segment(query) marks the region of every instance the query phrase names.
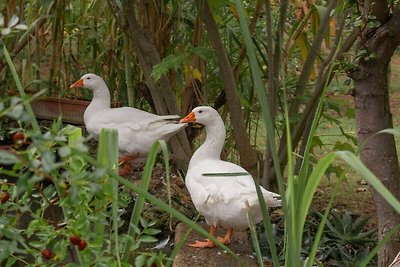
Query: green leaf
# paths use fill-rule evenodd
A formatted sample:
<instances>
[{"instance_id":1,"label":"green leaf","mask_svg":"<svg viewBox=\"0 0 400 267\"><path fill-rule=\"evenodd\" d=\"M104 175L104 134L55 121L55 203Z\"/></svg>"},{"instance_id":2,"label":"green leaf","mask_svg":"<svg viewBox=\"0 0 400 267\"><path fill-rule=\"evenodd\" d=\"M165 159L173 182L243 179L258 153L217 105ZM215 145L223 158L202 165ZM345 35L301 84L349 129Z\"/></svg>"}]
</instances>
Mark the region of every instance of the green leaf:
<instances>
[{"instance_id":1,"label":"green leaf","mask_svg":"<svg viewBox=\"0 0 400 267\"><path fill-rule=\"evenodd\" d=\"M149 235L151 235L152 236L157 234L161 232L161 230L156 229L152 228L148 228L144 230L143 233Z\"/></svg>"},{"instance_id":2,"label":"green leaf","mask_svg":"<svg viewBox=\"0 0 400 267\"><path fill-rule=\"evenodd\" d=\"M216 57L215 56L214 50L207 47L202 46L198 46L196 47L191 47L190 46L189 51L197 55L201 58L205 60L210 60Z\"/></svg>"},{"instance_id":3,"label":"green leaf","mask_svg":"<svg viewBox=\"0 0 400 267\"><path fill-rule=\"evenodd\" d=\"M249 173L245 172L233 172L231 173L204 173L201 175L206 176L211 176L216 177L221 176L219 177L240 176L246 176L250 175Z\"/></svg>"},{"instance_id":4,"label":"green leaf","mask_svg":"<svg viewBox=\"0 0 400 267\"><path fill-rule=\"evenodd\" d=\"M334 148L335 150L348 151L354 152L353 146L350 144L346 142L343 142L337 141L334 146Z\"/></svg>"},{"instance_id":5,"label":"green leaf","mask_svg":"<svg viewBox=\"0 0 400 267\"><path fill-rule=\"evenodd\" d=\"M166 57L158 64L154 66L152 71L151 76L157 81L164 75L168 73L172 69L176 70L183 64L184 60L184 56L182 55L176 56L172 54L171 54Z\"/></svg>"},{"instance_id":6,"label":"green leaf","mask_svg":"<svg viewBox=\"0 0 400 267\"><path fill-rule=\"evenodd\" d=\"M41 241L33 241L29 242L30 245L31 246L38 249L42 248L46 245Z\"/></svg>"},{"instance_id":7,"label":"green leaf","mask_svg":"<svg viewBox=\"0 0 400 267\"><path fill-rule=\"evenodd\" d=\"M150 243L159 241L158 240L158 239L152 236L148 235L142 235L138 240L141 242Z\"/></svg>"},{"instance_id":8,"label":"green leaf","mask_svg":"<svg viewBox=\"0 0 400 267\"><path fill-rule=\"evenodd\" d=\"M0 150L0 164L8 165L10 164L14 164L20 162L20 161L15 155L4 150Z\"/></svg>"},{"instance_id":9,"label":"green leaf","mask_svg":"<svg viewBox=\"0 0 400 267\"><path fill-rule=\"evenodd\" d=\"M58 153L60 157L65 157L69 155L70 155L71 151L70 147L68 146L64 146L62 147L58 150Z\"/></svg>"},{"instance_id":10,"label":"green leaf","mask_svg":"<svg viewBox=\"0 0 400 267\"><path fill-rule=\"evenodd\" d=\"M386 133L391 134L396 136L400 136L400 129L394 129L391 128L383 130L379 132L378 131L378 135L380 133Z\"/></svg>"},{"instance_id":11,"label":"green leaf","mask_svg":"<svg viewBox=\"0 0 400 267\"><path fill-rule=\"evenodd\" d=\"M140 255L136 257L135 260L135 266L137 267L141 267L145 265L146 258L145 255Z\"/></svg>"},{"instance_id":12,"label":"green leaf","mask_svg":"<svg viewBox=\"0 0 400 267\"><path fill-rule=\"evenodd\" d=\"M9 267L13 266L17 259L13 257L12 257L8 258L8 259L5 266L8 267Z\"/></svg>"}]
</instances>

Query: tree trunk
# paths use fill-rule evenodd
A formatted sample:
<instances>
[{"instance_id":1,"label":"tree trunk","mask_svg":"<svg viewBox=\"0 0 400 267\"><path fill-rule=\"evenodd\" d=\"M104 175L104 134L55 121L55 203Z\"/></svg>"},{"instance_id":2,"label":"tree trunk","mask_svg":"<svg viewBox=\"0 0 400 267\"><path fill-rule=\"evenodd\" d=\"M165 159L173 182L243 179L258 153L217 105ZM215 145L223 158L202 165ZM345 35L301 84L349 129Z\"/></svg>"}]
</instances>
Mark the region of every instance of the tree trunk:
<instances>
[{"instance_id":1,"label":"tree trunk","mask_svg":"<svg viewBox=\"0 0 400 267\"><path fill-rule=\"evenodd\" d=\"M388 3L385 9L381 1L364 1L363 12L365 19L373 13L379 20L381 24L378 28L364 30L357 51L363 51L363 56L354 70L351 74L355 84L354 97L355 101L357 136L359 144L362 149L361 158L364 163L382 182L392 193L395 197L400 198L400 170L394 136L387 134L374 135L381 130L393 127L392 116L390 110L388 80L388 67L391 58L400 41L400 10L396 8L390 17ZM383 238L387 232L400 223L400 214L396 213L378 193L372 189L372 195L377 211L379 239ZM385 245L378 254L378 266L388 266L400 250L400 233L396 233Z\"/></svg>"}]
</instances>

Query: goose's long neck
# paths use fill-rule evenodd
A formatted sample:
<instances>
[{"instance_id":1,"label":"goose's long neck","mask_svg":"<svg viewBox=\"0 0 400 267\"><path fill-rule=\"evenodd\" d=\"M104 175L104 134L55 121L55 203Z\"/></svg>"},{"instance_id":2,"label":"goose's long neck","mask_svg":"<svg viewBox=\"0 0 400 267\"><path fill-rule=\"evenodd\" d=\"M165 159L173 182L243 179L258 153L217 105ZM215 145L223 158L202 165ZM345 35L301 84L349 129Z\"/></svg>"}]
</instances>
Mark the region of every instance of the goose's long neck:
<instances>
[{"instance_id":1,"label":"goose's long neck","mask_svg":"<svg viewBox=\"0 0 400 267\"><path fill-rule=\"evenodd\" d=\"M110 109L110 105L111 101L110 98L110 94L107 86L103 80L102 83L100 83L98 87L93 90L92 89L93 95L93 96L92 100L86 110L84 114L84 120L86 121L90 119L93 116L100 111L108 109Z\"/></svg>"},{"instance_id":2,"label":"goose's long neck","mask_svg":"<svg viewBox=\"0 0 400 267\"><path fill-rule=\"evenodd\" d=\"M222 121L221 117L216 117L212 123L205 124L206 134L206 139L204 143L198 148L192 157L191 162L195 162L199 160L210 159L220 159L220 155L223 148L224 143L226 135L224 122Z\"/></svg>"}]
</instances>

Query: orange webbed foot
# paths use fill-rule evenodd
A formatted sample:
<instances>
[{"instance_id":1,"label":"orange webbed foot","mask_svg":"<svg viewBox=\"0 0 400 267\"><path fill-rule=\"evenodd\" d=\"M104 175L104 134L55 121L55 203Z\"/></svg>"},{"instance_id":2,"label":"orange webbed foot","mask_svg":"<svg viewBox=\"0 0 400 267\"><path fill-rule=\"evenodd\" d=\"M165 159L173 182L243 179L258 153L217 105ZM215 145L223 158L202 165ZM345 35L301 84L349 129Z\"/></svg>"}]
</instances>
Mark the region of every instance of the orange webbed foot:
<instances>
[{"instance_id":1,"label":"orange webbed foot","mask_svg":"<svg viewBox=\"0 0 400 267\"><path fill-rule=\"evenodd\" d=\"M119 169L119 175L122 176L127 174L133 169L132 164L131 164L128 162L122 162Z\"/></svg>"},{"instance_id":2,"label":"orange webbed foot","mask_svg":"<svg viewBox=\"0 0 400 267\"><path fill-rule=\"evenodd\" d=\"M222 237L218 236L217 238L219 242L224 243L222 244L227 245L231 243L231 241L230 237Z\"/></svg>"},{"instance_id":3,"label":"orange webbed foot","mask_svg":"<svg viewBox=\"0 0 400 267\"><path fill-rule=\"evenodd\" d=\"M139 156L139 154L135 154L131 155L124 155L119 157L120 166L119 171L119 175L122 176L127 174L132 171L133 167L131 163L128 161L131 161L137 159Z\"/></svg>"},{"instance_id":4,"label":"orange webbed foot","mask_svg":"<svg viewBox=\"0 0 400 267\"><path fill-rule=\"evenodd\" d=\"M215 247L215 245L211 240L207 239L205 240L207 241L200 241L196 240L195 243L191 244L189 244L189 246L199 248L211 248Z\"/></svg>"}]
</instances>

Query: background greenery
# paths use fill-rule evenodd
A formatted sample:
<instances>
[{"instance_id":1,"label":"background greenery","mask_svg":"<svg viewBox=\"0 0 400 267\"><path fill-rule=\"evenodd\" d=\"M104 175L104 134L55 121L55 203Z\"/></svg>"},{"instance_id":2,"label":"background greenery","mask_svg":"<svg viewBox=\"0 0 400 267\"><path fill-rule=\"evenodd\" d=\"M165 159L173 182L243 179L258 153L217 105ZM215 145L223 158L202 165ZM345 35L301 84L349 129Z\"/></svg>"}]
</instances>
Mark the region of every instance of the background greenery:
<instances>
[{"instance_id":1,"label":"background greenery","mask_svg":"<svg viewBox=\"0 0 400 267\"><path fill-rule=\"evenodd\" d=\"M376 252L371 252L377 241L371 238L373 231L365 230L365 221L348 215L330 214L330 207L347 173L351 173L350 180L358 179L360 173L399 211L399 203L357 159L358 147L354 134L354 110L347 95L351 92L352 82L345 77L355 58L345 46L345 42L360 19L356 15L356 4L338 0L332 8L324 1L265 1L208 1L209 7L219 32L218 40L211 33L206 9L195 1L21 1L0 3L1 55L0 67L1 133L3 140L10 140L15 132L22 131L32 143L19 145L12 153L1 151L1 163L9 166L2 169L2 191L10 193L11 201L3 202L2 225L7 225L0 234L4 238L0 258L10 266L15 262L34 262L39 265L47 261L42 252L48 247L52 248L51 264L56 265L62 262L89 263L95 258L109 267L127 264L130 252L138 250L143 242L153 242L159 231L153 228L154 224L140 219L141 201L145 198L207 236L206 232L181 214L146 192L158 144L148 159L142 185L137 187L114 174L116 164L104 161L115 158L115 152L106 152L116 138L100 140L97 162L87 152L86 140L77 129L62 126L60 121L40 129L29 109L30 96L40 93L62 97L90 99L88 91L71 91L68 86L84 73L93 72L103 77L111 90L113 103L133 106L152 112L161 112L154 88L162 87L175 98L172 104L164 97L168 112L174 104L182 116L201 103L217 107L225 120L228 132L223 157L241 163L246 152L262 166L265 158L276 161L281 154L287 155L286 163L274 165L276 178L275 186L264 179L262 170L254 172L264 186L272 186L284 196L283 216L280 222L271 221L264 206L266 236L260 234L261 249L256 249L259 262L262 252L269 255L275 266L294 266L319 264L366 264ZM119 211L126 205L118 192L118 182L138 194L128 233L119 234ZM337 182L323 214L307 216L318 185L327 181L325 175ZM230 102L229 90L236 92L251 152L236 146L242 143L237 134L240 130L233 113L239 107ZM137 265L155 263L159 266L172 263L163 253L141 253L134 259ZM142 40L149 41L157 53L156 58L143 58ZM193 128L188 134L189 139L196 147L205 137ZM70 244L70 236L78 236L89 244L82 250ZM62 209L62 219L46 218L45 211L49 209ZM228 66L236 88L226 88L229 78L222 74ZM32 219L27 225L20 225L20 211L28 213ZM105 190L103 178L113 182L113 187ZM282 231L277 233L272 231L272 224L281 226ZM227 55L229 66L221 65L223 54ZM297 141L290 136L298 129L301 133ZM145 39L134 39L141 34L136 29L142 29ZM267 143L278 146L267 150ZM283 5L287 5L287 14L283 14ZM164 161L168 161L164 143ZM320 89L317 99L311 98ZM274 62L270 57L274 47ZM67 226L58 225L63 219ZM349 171L349 164L357 172ZM43 187L43 180L51 185ZM150 72L145 68L150 61ZM218 41L224 48L218 50ZM103 135L116 135L111 131ZM291 111L296 103L298 110ZM138 28L130 28L138 22ZM171 255L175 255L181 243Z\"/></svg>"}]
</instances>

